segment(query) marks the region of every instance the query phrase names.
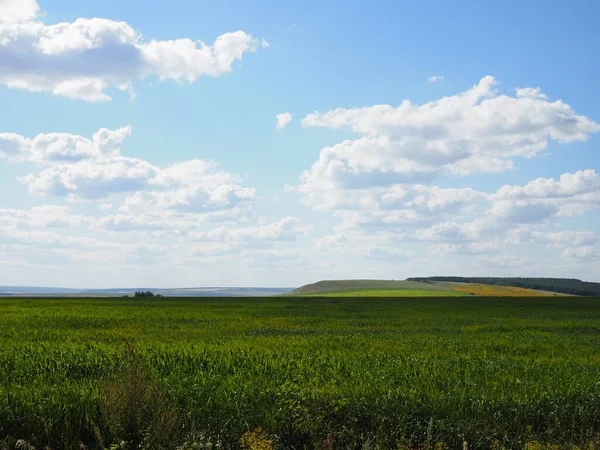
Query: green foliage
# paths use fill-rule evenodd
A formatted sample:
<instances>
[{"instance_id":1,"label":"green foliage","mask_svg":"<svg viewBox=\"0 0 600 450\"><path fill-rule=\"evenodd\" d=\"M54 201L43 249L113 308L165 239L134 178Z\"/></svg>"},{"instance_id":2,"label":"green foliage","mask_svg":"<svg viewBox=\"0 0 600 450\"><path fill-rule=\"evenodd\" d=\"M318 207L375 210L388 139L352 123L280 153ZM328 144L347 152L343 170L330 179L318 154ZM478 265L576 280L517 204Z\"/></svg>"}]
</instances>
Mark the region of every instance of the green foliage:
<instances>
[{"instance_id":1,"label":"green foliage","mask_svg":"<svg viewBox=\"0 0 600 450\"><path fill-rule=\"evenodd\" d=\"M488 277L460 277L450 276L448 277L441 276L437 277L420 277L408 278L407 281L428 283L435 282L453 282L483 284L518 287L522 288L554 292L572 295L591 296L600 296L600 283L594 282L586 282L576 279L548 278L526 278L514 277L510 278Z\"/></svg>"},{"instance_id":2,"label":"green foliage","mask_svg":"<svg viewBox=\"0 0 600 450\"><path fill-rule=\"evenodd\" d=\"M134 295L135 298L143 298L164 297L160 294L154 294L153 292L149 291L136 291Z\"/></svg>"},{"instance_id":3,"label":"green foliage","mask_svg":"<svg viewBox=\"0 0 600 450\"><path fill-rule=\"evenodd\" d=\"M451 298L285 298L121 299L8 299L0 301L0 437L10 449L22 438L36 448L77 449L82 441L90 450L105 448L181 448L239 448L244 434L261 427L274 448L321 449L462 448L465 440L469 449L514 449L543 443L543 448L597 448L588 443L600 433L600 300L595 298L481 298L468 296Z\"/></svg>"}]
</instances>

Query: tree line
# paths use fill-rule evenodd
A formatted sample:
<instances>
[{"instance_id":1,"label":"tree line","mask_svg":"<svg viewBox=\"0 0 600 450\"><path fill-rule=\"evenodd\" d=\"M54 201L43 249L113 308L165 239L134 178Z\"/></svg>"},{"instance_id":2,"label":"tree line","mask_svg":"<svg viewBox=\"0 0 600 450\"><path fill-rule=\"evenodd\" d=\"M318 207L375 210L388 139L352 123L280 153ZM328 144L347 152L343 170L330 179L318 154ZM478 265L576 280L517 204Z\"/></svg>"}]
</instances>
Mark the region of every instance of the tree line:
<instances>
[{"instance_id":1,"label":"tree line","mask_svg":"<svg viewBox=\"0 0 600 450\"><path fill-rule=\"evenodd\" d=\"M159 297L163 297L163 295L159 294L154 294L153 292L149 291L137 291L133 294L135 298L148 298ZM129 297L129 295L123 295L123 297Z\"/></svg>"}]
</instances>

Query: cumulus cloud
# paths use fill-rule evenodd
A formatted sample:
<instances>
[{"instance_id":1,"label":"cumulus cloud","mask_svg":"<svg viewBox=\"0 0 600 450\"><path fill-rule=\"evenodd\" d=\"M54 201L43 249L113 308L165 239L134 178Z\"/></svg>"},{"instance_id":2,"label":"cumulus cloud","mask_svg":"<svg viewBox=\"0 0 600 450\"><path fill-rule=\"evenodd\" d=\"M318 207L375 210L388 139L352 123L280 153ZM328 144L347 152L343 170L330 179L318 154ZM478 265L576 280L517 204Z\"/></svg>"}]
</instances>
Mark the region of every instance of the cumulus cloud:
<instances>
[{"instance_id":1,"label":"cumulus cloud","mask_svg":"<svg viewBox=\"0 0 600 450\"><path fill-rule=\"evenodd\" d=\"M500 188L495 198L502 199L539 199L541 200L555 198L555 199L585 196L589 194L598 194L600 191L600 177L594 170L588 169L589 170L578 171L574 173L566 173L561 175L558 180L551 178L538 178L522 186L506 185Z\"/></svg>"},{"instance_id":2,"label":"cumulus cloud","mask_svg":"<svg viewBox=\"0 0 600 450\"><path fill-rule=\"evenodd\" d=\"M36 0L0 0L0 24L20 23L29 21L35 19L39 12L39 6Z\"/></svg>"},{"instance_id":3,"label":"cumulus cloud","mask_svg":"<svg viewBox=\"0 0 600 450\"><path fill-rule=\"evenodd\" d=\"M11 133L0 133L0 156L17 161L25 161L57 165L79 162L85 160L104 160L120 155L120 150L124 141L131 133L131 127L127 126L116 130L101 129L93 135L91 140L81 136L65 133L52 133L40 134L32 139Z\"/></svg>"},{"instance_id":4,"label":"cumulus cloud","mask_svg":"<svg viewBox=\"0 0 600 450\"><path fill-rule=\"evenodd\" d=\"M292 114L288 112L276 115L276 128L281 129L282 129L291 122L292 118Z\"/></svg>"},{"instance_id":5,"label":"cumulus cloud","mask_svg":"<svg viewBox=\"0 0 600 450\"><path fill-rule=\"evenodd\" d=\"M538 179L521 186L503 186L494 193L489 194L468 188L460 189L420 185L407 185L365 190L357 189L352 191L353 198L330 205L334 215L342 220L335 229L339 232L316 241L316 251L346 253L345 247L352 247L354 253L362 246L364 252L366 238L380 240L378 244L370 243L373 248L387 249L391 259L402 260L402 254L398 253L407 243L421 245L429 243L428 249L430 253L442 255L503 255L508 249L540 244L549 249L564 249L571 246L580 247L596 245L598 241L594 232L563 229L557 232L555 219L567 217L563 209L569 205L569 213L574 208L579 212L600 206L594 181L595 173L587 171L564 174L556 179ZM504 260L487 258L481 260L491 267ZM564 254L574 258L574 249Z\"/></svg>"},{"instance_id":6,"label":"cumulus cloud","mask_svg":"<svg viewBox=\"0 0 600 450\"><path fill-rule=\"evenodd\" d=\"M220 169L215 162L196 159L174 164L168 167L159 167L140 159L123 156L121 152L125 139L131 132L131 127L127 126L116 130L101 129L89 139L82 136L64 133L41 134L32 139L13 134L0 134L0 156L16 161L37 163L41 170L23 176L18 179L26 185L32 194L67 198L74 201L104 200L115 194L128 194L120 208L122 215L106 219L97 225L102 228L140 227L140 215L164 215L169 212L184 214L211 214L218 219L219 214L234 217L248 210L255 198L255 189L242 186L240 178ZM126 214L139 216L137 218L125 217ZM105 203L101 208L111 208Z\"/></svg>"},{"instance_id":7,"label":"cumulus cloud","mask_svg":"<svg viewBox=\"0 0 600 450\"><path fill-rule=\"evenodd\" d=\"M121 156L121 148L125 139L132 132L129 126L114 130L101 129L90 139L81 136L64 133L41 134L32 139L13 134L0 134L0 156L17 161L37 163L45 168L38 172L21 176L20 181L27 185L31 193L36 194L69 197L73 199L101 199L112 193L135 191L145 188L151 179L157 176L161 169L143 160Z\"/></svg>"},{"instance_id":8,"label":"cumulus cloud","mask_svg":"<svg viewBox=\"0 0 600 450\"><path fill-rule=\"evenodd\" d=\"M325 112L315 112L306 116L302 121L303 127L324 127L350 130L360 136L323 149L312 167L301 174L300 184L294 188L303 194L307 202L315 207L326 207L331 198L353 198L355 190L360 189L430 182L441 177L464 176L473 173L499 172L513 169L516 159L533 157L546 148L550 140L562 143L585 141L592 133L600 131L600 125L585 116L577 115L569 105L559 100L551 102L537 89L520 89L515 97L500 95L495 90L496 80L489 75L465 92L417 106L406 100L397 107L382 105L359 108L340 108Z\"/></svg>"},{"instance_id":9,"label":"cumulus cloud","mask_svg":"<svg viewBox=\"0 0 600 450\"><path fill-rule=\"evenodd\" d=\"M210 45L187 38L160 41L144 39L143 35L125 22L99 18L86 19L80 18L74 21L48 25L36 20L40 7L35 0L0 0L0 82L10 88L23 89L33 92L51 92L56 95L89 101L104 101L112 99L106 91L111 88L132 92L134 83L149 77L156 77L162 81L167 80L193 82L201 76L215 76L231 71L234 61L240 60L246 52L254 52L261 47L266 47L268 43L241 30L222 34Z\"/></svg>"},{"instance_id":10,"label":"cumulus cloud","mask_svg":"<svg viewBox=\"0 0 600 450\"><path fill-rule=\"evenodd\" d=\"M444 76L436 75L428 77L428 82L429 84L433 84L437 82L442 81L444 80Z\"/></svg>"},{"instance_id":11,"label":"cumulus cloud","mask_svg":"<svg viewBox=\"0 0 600 450\"><path fill-rule=\"evenodd\" d=\"M503 211L507 214L520 214L518 210L535 210L542 214L544 210L548 215L566 217L582 213L587 210L596 208L600 206L600 176L593 170L584 170L573 173L562 174L558 179L548 178L539 178L532 181L523 186L508 185L502 186L494 196L494 208L499 211Z\"/></svg>"},{"instance_id":12,"label":"cumulus cloud","mask_svg":"<svg viewBox=\"0 0 600 450\"><path fill-rule=\"evenodd\" d=\"M185 162L176 164L158 171L155 177L149 180L148 188L144 191L139 191L125 200L121 210L128 213L152 210L174 210L182 212L208 213L238 207L242 207L255 200L255 189L241 186L239 178L218 168L217 164L211 161L197 160L190 160Z\"/></svg>"}]
</instances>

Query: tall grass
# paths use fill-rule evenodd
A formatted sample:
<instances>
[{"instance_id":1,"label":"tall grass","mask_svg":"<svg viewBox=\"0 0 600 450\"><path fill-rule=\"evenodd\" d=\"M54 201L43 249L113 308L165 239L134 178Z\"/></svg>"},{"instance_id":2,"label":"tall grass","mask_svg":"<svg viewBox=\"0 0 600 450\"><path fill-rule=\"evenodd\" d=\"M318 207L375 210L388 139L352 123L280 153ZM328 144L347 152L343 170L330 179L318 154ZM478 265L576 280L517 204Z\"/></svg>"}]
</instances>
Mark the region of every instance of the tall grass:
<instances>
[{"instance_id":1,"label":"tall grass","mask_svg":"<svg viewBox=\"0 0 600 450\"><path fill-rule=\"evenodd\" d=\"M312 299L304 298L252 299L131 299L3 300L0 304L0 440L12 449L20 438L38 448L105 448L114 443L124 448L173 448L209 442L224 448L248 447L252 441L271 448L432 448L439 447L481 449L522 448L535 442L567 448L592 442L600 432L600 300L587 298L482 298L458 297L401 299Z\"/></svg>"}]
</instances>

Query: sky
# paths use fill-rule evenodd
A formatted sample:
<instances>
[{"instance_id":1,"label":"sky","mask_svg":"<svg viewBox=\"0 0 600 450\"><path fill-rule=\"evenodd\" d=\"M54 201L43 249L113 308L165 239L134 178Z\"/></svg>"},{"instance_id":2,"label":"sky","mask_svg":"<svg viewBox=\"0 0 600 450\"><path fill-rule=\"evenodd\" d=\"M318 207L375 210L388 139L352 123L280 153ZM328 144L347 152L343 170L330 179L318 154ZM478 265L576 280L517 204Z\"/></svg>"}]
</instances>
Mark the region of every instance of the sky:
<instances>
[{"instance_id":1,"label":"sky","mask_svg":"<svg viewBox=\"0 0 600 450\"><path fill-rule=\"evenodd\" d=\"M239 286L292 287L324 279L374 278L389 279L434 275L571 277L600 282L600 61L600 3L594 0L475 2L461 0L381 1L155 0L0 0L0 285L60 286L73 288Z\"/></svg>"}]
</instances>

